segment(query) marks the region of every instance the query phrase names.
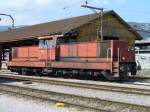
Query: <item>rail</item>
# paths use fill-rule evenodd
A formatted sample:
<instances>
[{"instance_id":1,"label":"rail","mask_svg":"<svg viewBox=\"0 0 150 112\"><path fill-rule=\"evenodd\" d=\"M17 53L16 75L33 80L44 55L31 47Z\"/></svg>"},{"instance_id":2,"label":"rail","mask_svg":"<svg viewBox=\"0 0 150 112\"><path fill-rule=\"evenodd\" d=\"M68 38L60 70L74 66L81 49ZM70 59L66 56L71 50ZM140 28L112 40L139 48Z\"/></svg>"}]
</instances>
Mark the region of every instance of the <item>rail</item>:
<instances>
[{"instance_id":1,"label":"rail","mask_svg":"<svg viewBox=\"0 0 150 112\"><path fill-rule=\"evenodd\" d=\"M119 84L121 85L114 83L108 83L107 81L106 85L103 81L103 83L99 83L93 84L91 81L91 83L75 81L62 80L50 78L42 78L38 77L24 76L16 75L2 74L4 75L0 75L0 77L13 79L24 80L36 82L52 84L57 85L73 87L78 88L82 88L98 90L103 91L110 91L123 93L132 94L142 95L146 96L148 95L149 97L150 93L150 89L144 88L135 87L133 83L134 88L133 86L132 88L132 84L127 84L129 85L123 84Z\"/></svg>"},{"instance_id":2,"label":"rail","mask_svg":"<svg viewBox=\"0 0 150 112\"><path fill-rule=\"evenodd\" d=\"M21 86L19 84L19 86L12 84L4 84L0 83L0 90L4 92L17 94L25 96L35 97L41 99L43 99L49 101L58 102L62 102L66 104L78 106L88 108L96 111L115 112L126 111L127 108L129 112L130 111L143 112L148 112L150 109L150 107L147 106L134 104L121 102L117 101L108 100L92 97L83 96L79 95L64 93L56 92L48 90L37 89L33 87Z\"/></svg>"}]
</instances>

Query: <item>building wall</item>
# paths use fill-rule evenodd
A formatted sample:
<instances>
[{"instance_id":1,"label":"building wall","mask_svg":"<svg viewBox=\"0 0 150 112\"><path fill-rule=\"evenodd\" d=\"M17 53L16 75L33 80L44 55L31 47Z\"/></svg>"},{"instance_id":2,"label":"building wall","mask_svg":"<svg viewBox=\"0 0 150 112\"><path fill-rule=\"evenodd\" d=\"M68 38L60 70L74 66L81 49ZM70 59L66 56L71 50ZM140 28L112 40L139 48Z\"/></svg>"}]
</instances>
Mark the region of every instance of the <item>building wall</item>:
<instances>
[{"instance_id":1,"label":"building wall","mask_svg":"<svg viewBox=\"0 0 150 112\"><path fill-rule=\"evenodd\" d=\"M79 37L78 35L77 39L79 42L86 41L92 41L96 40L97 36L97 32L99 21L98 20L94 20L82 26L75 30L79 33Z\"/></svg>"},{"instance_id":2,"label":"building wall","mask_svg":"<svg viewBox=\"0 0 150 112\"><path fill-rule=\"evenodd\" d=\"M114 16L110 14L108 16L108 14L104 16L103 23L104 27L103 28L103 33L105 41L107 39L112 39L127 40L130 46L133 47L134 47L134 41L137 37L136 36L133 32L129 31L128 27L122 23L119 19ZM84 25L77 29L76 30L78 33L79 31L79 36L77 38L78 41L93 41L97 39L97 31L99 27L99 23L100 24L98 19L97 19L95 20L94 20Z\"/></svg>"},{"instance_id":3,"label":"building wall","mask_svg":"<svg viewBox=\"0 0 150 112\"><path fill-rule=\"evenodd\" d=\"M119 21L120 20L115 17L116 16L110 15L106 15L104 19L105 19L104 26L104 35L110 36L117 37L121 40L127 40L130 46L134 46L134 42L137 37L136 36L132 31L128 31L130 30L123 22Z\"/></svg>"}]
</instances>

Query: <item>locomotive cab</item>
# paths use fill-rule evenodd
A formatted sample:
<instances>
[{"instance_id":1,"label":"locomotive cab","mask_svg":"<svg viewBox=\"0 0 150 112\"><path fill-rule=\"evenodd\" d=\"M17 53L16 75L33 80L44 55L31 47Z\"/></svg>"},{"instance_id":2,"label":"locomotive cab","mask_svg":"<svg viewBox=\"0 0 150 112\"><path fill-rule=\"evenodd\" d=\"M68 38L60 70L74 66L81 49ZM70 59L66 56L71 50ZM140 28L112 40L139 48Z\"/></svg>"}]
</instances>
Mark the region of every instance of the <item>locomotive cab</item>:
<instances>
[{"instance_id":1,"label":"locomotive cab","mask_svg":"<svg viewBox=\"0 0 150 112\"><path fill-rule=\"evenodd\" d=\"M54 36L49 36L39 37L39 47L40 53L39 60L44 60L44 59L48 61L58 61L59 59L60 52L59 54L60 45L63 43L63 44L67 44L76 42L76 41L75 39L70 37L71 38L66 38L62 35L52 35Z\"/></svg>"}]
</instances>

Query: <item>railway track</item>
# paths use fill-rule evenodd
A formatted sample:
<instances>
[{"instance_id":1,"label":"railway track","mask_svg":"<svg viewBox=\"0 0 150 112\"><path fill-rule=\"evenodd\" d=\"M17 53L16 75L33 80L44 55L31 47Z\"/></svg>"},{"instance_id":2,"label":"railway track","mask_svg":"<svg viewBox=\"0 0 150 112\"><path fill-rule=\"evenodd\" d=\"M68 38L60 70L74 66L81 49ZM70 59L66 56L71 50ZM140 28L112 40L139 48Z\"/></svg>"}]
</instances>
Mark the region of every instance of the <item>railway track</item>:
<instances>
[{"instance_id":1,"label":"railway track","mask_svg":"<svg viewBox=\"0 0 150 112\"><path fill-rule=\"evenodd\" d=\"M9 84L2 84L1 82L0 86L0 90L3 91L10 93L17 94L25 96L35 97L40 99L57 102L62 102L69 105L77 106L90 109L94 112L94 111L103 112L126 112L124 111L133 112L148 112L150 111L150 107L145 106L141 105L132 104L120 102L107 100L96 98L94 98L82 96L72 94L60 93L57 92L44 90L32 88L31 87L21 86Z\"/></svg>"},{"instance_id":2,"label":"railway track","mask_svg":"<svg viewBox=\"0 0 150 112\"><path fill-rule=\"evenodd\" d=\"M25 87L14 85L7 83L0 83L0 90L2 91L11 92L17 94L25 95L27 96L36 97L41 99L48 100L56 102L64 102L65 104L78 106L81 107L91 109L94 111L107 112L122 112L126 111L131 112L148 112L150 111L150 107L148 106L140 105L131 103L127 103L115 101L101 99L96 97L95 98L82 96L71 94L62 93L51 91L36 89L38 88ZM128 87L133 84L128 84L128 86L125 84L120 84L104 82L98 82L92 83L95 81L87 81L89 82L83 81L73 80L59 79L44 77L37 77L27 76L15 75L8 73L0 73L0 77L4 78L20 80L24 80L26 82L30 81L40 83L45 83L53 85L64 86L72 87L77 88L89 89L101 91L109 91L114 92L125 93L134 95L134 94L143 96L149 96L150 94L150 89L146 89L134 87Z\"/></svg>"},{"instance_id":3,"label":"railway track","mask_svg":"<svg viewBox=\"0 0 150 112\"><path fill-rule=\"evenodd\" d=\"M60 102L65 104L66 105L70 105L76 107L78 107L93 111L94 112L111 112L106 110L105 110L101 108L97 108L95 107L82 104L82 102L79 103L79 101L75 102L72 102L72 100L76 100L81 97L77 96L75 96L67 94L59 93L56 92L43 90L37 89L26 87L19 86L6 84L0 84L0 90L4 92L3 93L18 95L39 99L41 99L45 101L56 102L54 103ZM65 99L67 96L67 100Z\"/></svg>"},{"instance_id":4,"label":"railway track","mask_svg":"<svg viewBox=\"0 0 150 112\"><path fill-rule=\"evenodd\" d=\"M22 80L31 81L33 82L46 83L50 84L55 85L67 86L77 88L90 89L95 90L106 91L117 92L130 94L145 95L149 96L150 94L150 88L141 88L133 86L136 84L122 84L101 82L95 83L89 82L83 81L85 82L75 81L71 81L64 79L63 80L59 79L50 78L44 77L40 78L42 77L23 76L17 75L5 74L1 74L0 77L13 79Z\"/></svg>"}]
</instances>

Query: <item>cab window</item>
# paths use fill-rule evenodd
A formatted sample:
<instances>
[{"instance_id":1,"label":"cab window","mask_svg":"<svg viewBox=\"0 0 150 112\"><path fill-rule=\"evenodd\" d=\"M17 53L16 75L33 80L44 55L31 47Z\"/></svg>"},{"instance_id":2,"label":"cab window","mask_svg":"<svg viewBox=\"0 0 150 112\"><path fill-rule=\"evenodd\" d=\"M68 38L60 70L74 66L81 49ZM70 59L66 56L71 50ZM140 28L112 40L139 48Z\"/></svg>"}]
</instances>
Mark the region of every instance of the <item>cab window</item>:
<instances>
[{"instance_id":1,"label":"cab window","mask_svg":"<svg viewBox=\"0 0 150 112\"><path fill-rule=\"evenodd\" d=\"M46 48L55 48L56 46L56 40L54 39L55 40L50 39L46 39L48 40L40 40L39 43L39 48L43 48L41 49Z\"/></svg>"},{"instance_id":2,"label":"cab window","mask_svg":"<svg viewBox=\"0 0 150 112\"><path fill-rule=\"evenodd\" d=\"M46 48L45 40L39 40L39 48Z\"/></svg>"}]
</instances>

